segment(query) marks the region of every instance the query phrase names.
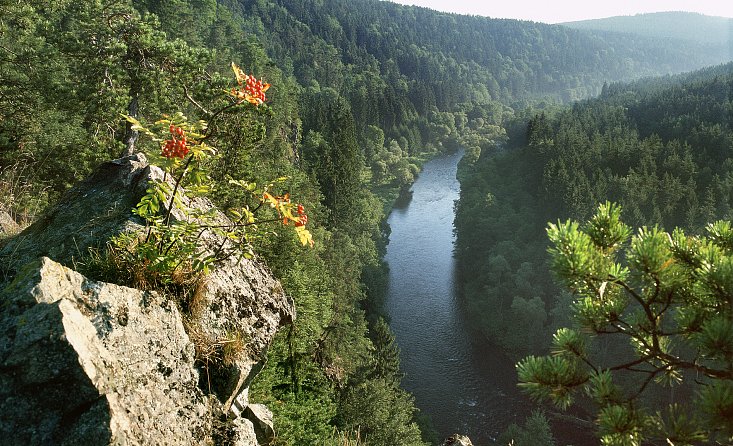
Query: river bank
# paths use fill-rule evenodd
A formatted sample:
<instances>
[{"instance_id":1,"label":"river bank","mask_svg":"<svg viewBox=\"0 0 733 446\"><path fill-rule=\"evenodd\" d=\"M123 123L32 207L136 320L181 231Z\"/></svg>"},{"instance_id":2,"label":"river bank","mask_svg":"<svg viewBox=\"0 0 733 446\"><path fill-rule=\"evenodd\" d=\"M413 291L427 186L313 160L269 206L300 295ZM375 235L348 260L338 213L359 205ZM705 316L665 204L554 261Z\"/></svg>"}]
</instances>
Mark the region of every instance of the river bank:
<instances>
[{"instance_id":1,"label":"river bank","mask_svg":"<svg viewBox=\"0 0 733 446\"><path fill-rule=\"evenodd\" d=\"M453 204L458 198L459 184L456 178L457 165L464 153L460 151L438 157L424 164L422 172L410 189L409 201L394 207L388 219L391 231L385 259L389 265L389 283L386 307L401 353L402 370L405 374L402 386L415 396L417 406L430 417L439 434L444 437L457 432L467 435L477 444L490 444L509 423L522 421L529 410L529 403L516 387L516 376L512 361L496 348L481 341L470 329L455 292L453 248Z\"/></svg>"}]
</instances>

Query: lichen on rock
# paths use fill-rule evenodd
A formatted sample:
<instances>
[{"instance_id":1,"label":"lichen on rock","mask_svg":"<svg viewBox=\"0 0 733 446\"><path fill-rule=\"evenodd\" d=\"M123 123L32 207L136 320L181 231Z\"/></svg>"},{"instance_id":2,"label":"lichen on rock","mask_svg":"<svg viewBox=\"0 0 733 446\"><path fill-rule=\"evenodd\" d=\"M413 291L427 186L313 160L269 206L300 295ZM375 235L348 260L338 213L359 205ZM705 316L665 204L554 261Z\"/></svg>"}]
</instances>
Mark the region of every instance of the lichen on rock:
<instances>
[{"instance_id":1,"label":"lichen on rock","mask_svg":"<svg viewBox=\"0 0 733 446\"><path fill-rule=\"evenodd\" d=\"M198 386L198 373L193 366L194 348L185 333L180 313L168 301L157 294L89 280L77 273L44 257L34 269L26 269L2 295L4 306L0 320L0 333L4 341L0 346L0 437L12 444L201 444L212 426L208 399Z\"/></svg>"},{"instance_id":2,"label":"lichen on rock","mask_svg":"<svg viewBox=\"0 0 733 446\"><path fill-rule=\"evenodd\" d=\"M214 265L199 294L196 315L182 313L176 304L164 295L91 280L70 269L92 248L103 248L110 237L144 229L143 223L131 213L150 181L163 177L159 169L149 166L144 156L139 154L102 164L91 177L67 193L57 205L27 229L8 241L0 252L0 263L9 281L0 287L0 360L0 438L13 439L12 444L216 444L216 438L226 438L227 444L250 445L268 441L274 434L266 409L249 405L247 387L263 364L266 350L279 327L292 321L295 315L293 302L263 264L253 259L230 259ZM225 364L198 362L194 340L218 343L231 337L233 332L246 346ZM214 209L209 200L199 199L186 203L205 212ZM207 234L203 241L217 246L222 242L215 234ZM219 212L217 218L227 221L225 216Z\"/></svg>"}]
</instances>

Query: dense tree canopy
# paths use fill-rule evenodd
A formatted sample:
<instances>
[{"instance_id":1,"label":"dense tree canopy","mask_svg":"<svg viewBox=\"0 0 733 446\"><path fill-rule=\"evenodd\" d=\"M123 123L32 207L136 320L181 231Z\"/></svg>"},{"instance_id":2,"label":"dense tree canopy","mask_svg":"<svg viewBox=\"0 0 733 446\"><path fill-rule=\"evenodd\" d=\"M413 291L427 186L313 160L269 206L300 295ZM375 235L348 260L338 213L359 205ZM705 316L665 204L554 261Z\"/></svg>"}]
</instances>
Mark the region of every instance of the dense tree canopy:
<instances>
[{"instance_id":1,"label":"dense tree canopy","mask_svg":"<svg viewBox=\"0 0 733 446\"><path fill-rule=\"evenodd\" d=\"M566 297L554 284L546 265L544 222L567 218L582 220L591 217L597 204L609 199L624 206L626 222L634 226L681 227L699 234L707 223L719 218L730 219L732 202L729 167L733 161L733 136L730 125L731 107L730 92L733 87L733 68L730 64L687 75L606 86L600 98L577 103L566 109L547 108L536 111L529 119L518 116L505 124L512 136L503 148L483 150L475 162L464 161L461 171L462 194L456 217L458 261L463 265L459 270L473 271L462 278L463 294L483 320L478 322L495 340L513 350L531 351L525 342L516 342L527 333L512 333L512 328L518 324L512 309L538 296L545 304L537 306L535 338L547 339L553 328L567 320Z\"/></svg>"},{"instance_id":2,"label":"dense tree canopy","mask_svg":"<svg viewBox=\"0 0 733 446\"><path fill-rule=\"evenodd\" d=\"M253 397L271 404L282 444L343 444L359 436L367 444L387 444L423 444L411 397L399 388L398 355L387 326L379 317L384 283L384 212L401 188L413 181L423 160L442 151L467 148L462 170L463 189L457 222L459 262L474 276L462 278L465 298L485 331L505 346L524 353L546 346L534 328L546 334L569 318L566 293L559 297L545 269L543 222L561 217L588 218L597 201L611 198L622 203L631 224L684 225L694 232L713 217L730 217L730 120L730 71L729 67L637 84L612 83L641 76L681 71L720 61L700 46L593 33L534 23L452 15L380 1L295 0L97 0L81 2L32 0L20 2L0 1L0 209L26 221L101 161L135 150L157 153L158 144L138 138L123 114L150 123L176 111L208 122L206 140L219 154L207 162L217 204L226 209L249 203L248 196L230 182L231 178L260 186L272 183L276 194L292 193L307 208L316 247L304 252L291 232L277 231L257 239L255 248L295 300L299 317L270 348L268 366L252 389ZM271 84L265 107L235 107L223 92L232 88L231 62ZM552 104L597 94L608 80L600 98L559 112ZM524 428L543 433L539 414Z\"/></svg>"},{"instance_id":3,"label":"dense tree canopy","mask_svg":"<svg viewBox=\"0 0 733 446\"><path fill-rule=\"evenodd\" d=\"M504 144L484 148L478 156L464 159L460 170L461 196L456 215L457 252L462 294L480 330L517 357L560 350L550 342L555 331L554 342L582 342L577 332L556 330L573 324L578 317L593 328L592 316L611 318L634 306L625 303L654 289L639 283L632 264L629 280L616 285L629 287L623 301L617 300L597 283L595 293L605 296L602 304L619 305L596 314L593 306L580 307L585 301L573 295L579 285L558 287L549 272L545 226L547 221L586 220L594 216L597 203L612 200L624 206L624 220L635 227L647 227L635 239L668 243L661 227L682 227L691 246L711 246L722 226L711 227L711 240L694 238L703 234L709 222L731 218L730 168L733 156L730 121L733 67L729 64L685 75L606 85L600 97L563 108L545 106L526 115L516 114L504 122L510 139ZM568 388L598 385L594 373L640 359L618 336L608 336L602 341L585 345L596 369L581 373L573 365L557 358L523 361L522 374L529 383L554 373ZM615 406L605 415L627 420L643 436L659 437L661 431L644 431L642 420L667 403L664 392L648 384L638 402L630 403L630 382L638 389L645 383L625 376L612 381L628 391L614 396L616 402L648 408L646 414L623 412ZM690 400L696 392L687 367L697 359L658 361L643 356L659 368L642 367L650 382L677 368L685 369L683 382L673 392ZM553 243L561 237L569 245L590 240L577 227L564 224L552 228ZM599 257L580 255L572 261L594 258L579 266L605 268ZM630 315L622 320L644 331L651 322ZM633 249L648 249L636 240L618 259L633 260ZM675 354L690 354L691 344L674 339ZM692 265L688 271L689 287L698 289L696 274ZM711 441L724 426L717 425L705 434ZM608 417L600 429L605 435L614 429ZM581 408L592 410L587 398L578 398ZM710 254L707 263L725 262L722 257ZM695 400L698 408L711 407L703 400ZM662 333L675 332L665 321ZM668 348L669 339L659 340L660 348ZM671 254L664 261L671 259L675 265L682 261ZM679 244L681 232L670 235ZM668 316L679 311L672 303ZM557 382L560 396L568 395ZM569 257L555 252L554 259ZM717 383L711 388L723 392Z\"/></svg>"}]
</instances>

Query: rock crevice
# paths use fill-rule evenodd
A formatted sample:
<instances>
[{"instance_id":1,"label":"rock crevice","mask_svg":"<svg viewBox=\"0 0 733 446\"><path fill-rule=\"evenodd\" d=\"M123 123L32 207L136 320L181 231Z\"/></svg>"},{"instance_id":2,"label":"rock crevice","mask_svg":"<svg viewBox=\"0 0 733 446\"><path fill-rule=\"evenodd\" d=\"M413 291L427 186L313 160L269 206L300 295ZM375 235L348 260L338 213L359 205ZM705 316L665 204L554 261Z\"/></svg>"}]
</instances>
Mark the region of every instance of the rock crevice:
<instances>
[{"instance_id":1,"label":"rock crevice","mask_svg":"<svg viewBox=\"0 0 733 446\"><path fill-rule=\"evenodd\" d=\"M131 213L152 180L163 178L160 170L147 164L145 157L139 154L103 164L91 177L67 193L57 206L24 231L7 242L0 253L0 263L9 281L0 285L0 436L12 444L130 444L216 444L215 438L226 437L229 444L254 445L268 442L273 436L270 413L262 406L249 404L247 386L262 366L267 348L278 328L295 318L294 304L263 264L251 259L232 259L216 265L207 277L195 318L181 314L176 304L160 294L88 279L71 268L91 248L103 248L108 239L122 233L142 230L142 222ZM199 335L215 341L237 332L248 344L233 362L216 370L215 388L201 385L203 373L209 373L197 364L195 347L186 329L195 326ZM186 203L204 210L214 209L209 201L200 199ZM204 242L218 245L222 242L210 233ZM224 434L213 432L223 426L230 431Z\"/></svg>"}]
</instances>

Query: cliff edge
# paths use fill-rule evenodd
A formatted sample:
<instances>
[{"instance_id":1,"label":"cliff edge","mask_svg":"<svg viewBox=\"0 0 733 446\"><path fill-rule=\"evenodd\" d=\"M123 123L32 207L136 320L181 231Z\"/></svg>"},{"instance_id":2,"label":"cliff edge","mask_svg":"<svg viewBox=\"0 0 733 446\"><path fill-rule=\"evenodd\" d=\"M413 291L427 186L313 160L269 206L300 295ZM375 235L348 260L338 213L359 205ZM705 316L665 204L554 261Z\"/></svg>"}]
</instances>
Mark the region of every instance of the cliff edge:
<instances>
[{"instance_id":1,"label":"cliff edge","mask_svg":"<svg viewBox=\"0 0 733 446\"><path fill-rule=\"evenodd\" d=\"M248 402L248 385L264 364L266 350L278 328L291 322L295 315L294 304L264 265L252 259L230 259L214 266L197 293L197 312L184 311L166 295L93 280L73 270L75 264L92 248L103 248L111 236L142 230L144 224L131 213L152 180L162 179L162 171L148 164L144 156L139 154L102 164L89 178L68 192L56 206L21 233L9 240L0 252L0 396L0 437L9 444L84 445L124 444L128 445L223 444L250 445L267 444L274 436L269 410ZM233 342L240 344L236 355L225 361L202 360L202 349L215 352ZM208 200L196 199L185 204L203 211L215 210ZM214 246L224 242L207 233L203 242ZM227 220L220 212L217 218Z\"/></svg>"}]
</instances>

